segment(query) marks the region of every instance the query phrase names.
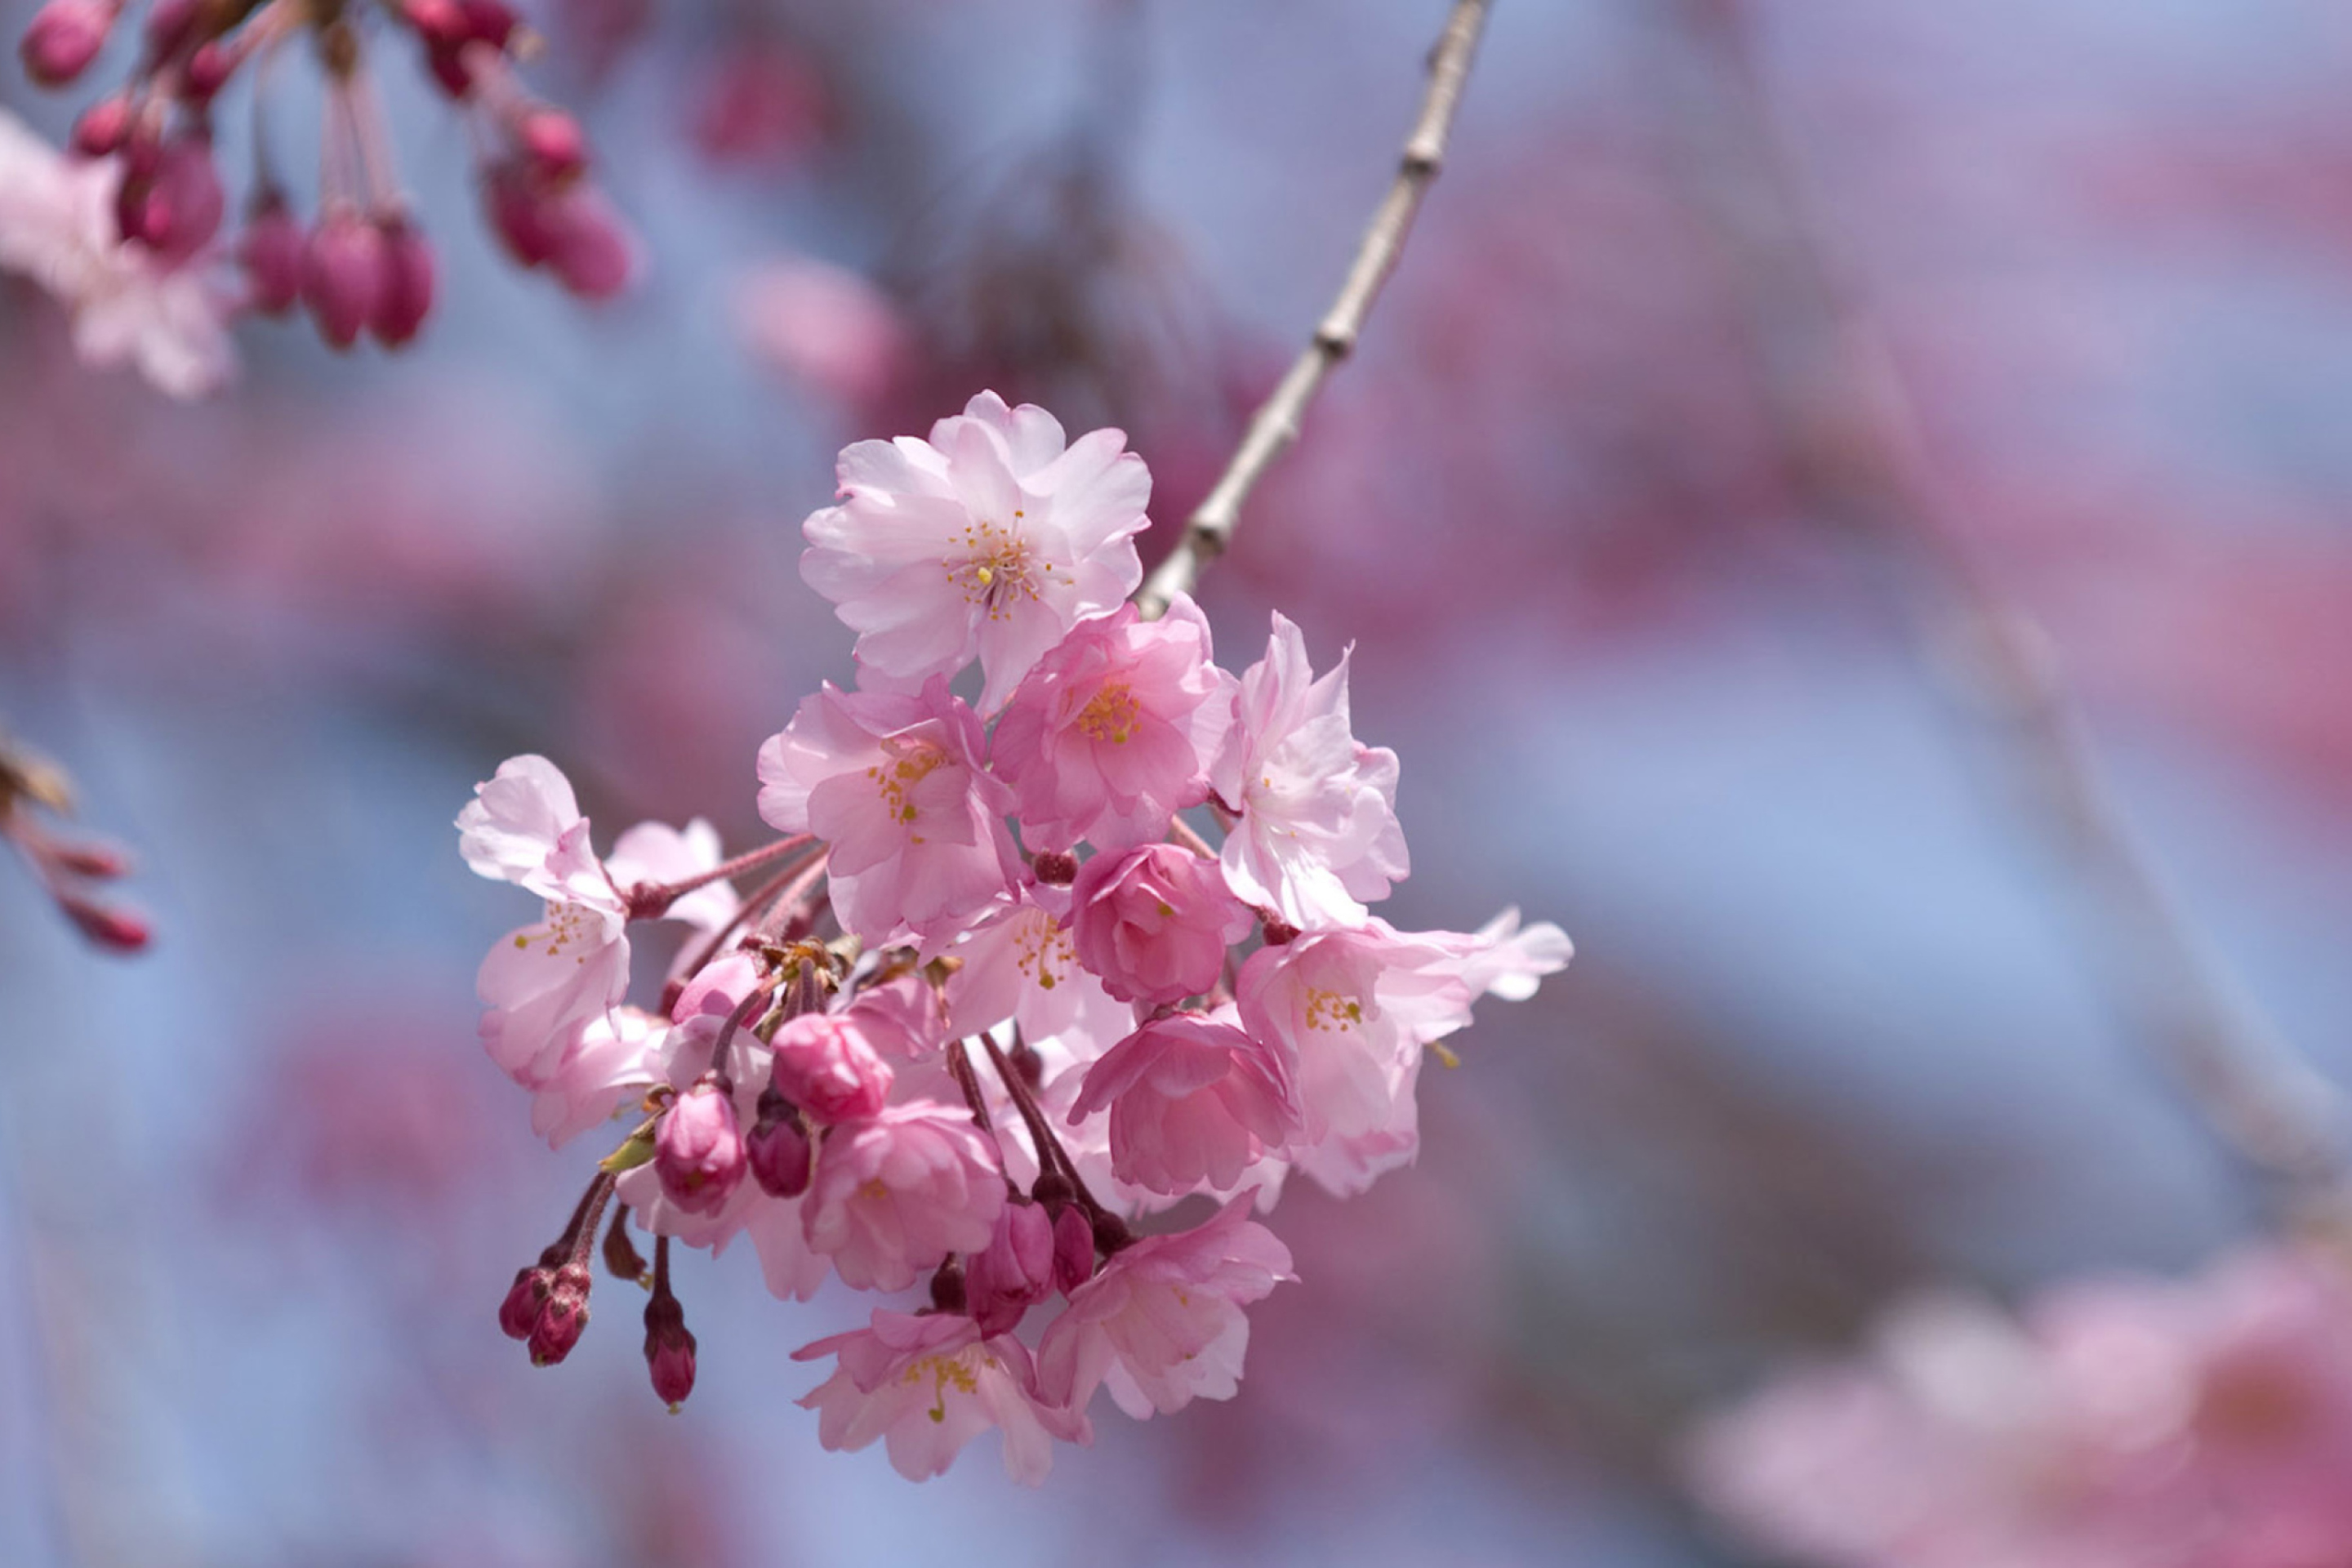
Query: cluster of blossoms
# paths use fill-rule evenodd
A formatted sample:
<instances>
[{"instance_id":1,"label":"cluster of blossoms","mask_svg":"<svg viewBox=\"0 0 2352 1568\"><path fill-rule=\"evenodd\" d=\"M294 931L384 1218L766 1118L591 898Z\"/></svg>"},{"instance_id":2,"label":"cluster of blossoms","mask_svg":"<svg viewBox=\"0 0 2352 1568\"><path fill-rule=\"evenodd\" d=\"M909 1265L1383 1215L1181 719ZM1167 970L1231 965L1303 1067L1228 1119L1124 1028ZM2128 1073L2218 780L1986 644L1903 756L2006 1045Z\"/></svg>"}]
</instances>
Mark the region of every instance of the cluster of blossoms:
<instances>
[{"instance_id":1,"label":"cluster of blossoms","mask_svg":"<svg viewBox=\"0 0 2352 1568\"><path fill-rule=\"evenodd\" d=\"M17 747L0 732L0 838L9 843L55 904L93 944L120 952L136 952L147 947L152 933L145 919L105 896L100 888L127 875L130 860L119 848L97 839L61 837L43 819L46 815L68 816L73 808L73 790L65 773L51 762Z\"/></svg>"},{"instance_id":2,"label":"cluster of blossoms","mask_svg":"<svg viewBox=\"0 0 2352 1568\"><path fill-rule=\"evenodd\" d=\"M1868 1359L1792 1375L1703 1427L1692 1457L1698 1490L1721 1513L1794 1560L1848 1568L2335 1568L2352 1563L2352 1280L2343 1258L2323 1248L2268 1247L2226 1259L2202 1278L2177 1283L2126 1279L2069 1284L2041 1296L2017 1319L1978 1300L1937 1295L1907 1303L1882 1324Z\"/></svg>"},{"instance_id":3,"label":"cluster of blossoms","mask_svg":"<svg viewBox=\"0 0 2352 1568\"><path fill-rule=\"evenodd\" d=\"M221 321L238 308L278 316L304 304L322 339L341 350L365 334L394 349L415 336L433 307L435 255L409 213L365 55L372 26L406 36L436 89L469 117L489 224L516 261L546 269L574 293L595 300L619 291L634 268L629 235L587 176L588 145L575 119L529 96L511 66L531 37L502 0L155 0L140 28L135 66L125 84L82 112L67 150L39 177L64 192L44 213L0 201L0 262L31 273L78 316L109 306L118 321L135 306L137 351L164 390L186 394L217 383L229 363ZM297 217L258 130L271 62L288 45L307 39L325 74L326 97L315 208L308 223ZM124 0L47 0L20 38L20 57L32 79L53 89L79 81L95 63L121 18ZM241 286L219 277L227 196L214 156L215 101L249 61L256 79L256 166L234 252ZM9 159L31 166L25 151L0 145L0 199ZM102 334L89 357L106 358Z\"/></svg>"},{"instance_id":4,"label":"cluster of blossoms","mask_svg":"<svg viewBox=\"0 0 2352 1568\"><path fill-rule=\"evenodd\" d=\"M646 1349L657 1393L675 1404L693 1384L695 1347L668 1280L667 1248L751 1239L774 1293L805 1300L824 1282L916 1297L797 1353L835 1366L808 1398L828 1448L884 1440L902 1473L938 1474L976 1432L1001 1428L1008 1471L1033 1483L1049 1468L1053 1439L1086 1442L1097 1389L1138 1418L1236 1392L1251 1304L1291 1275L1288 1251L1258 1220L1293 1171L1344 1194L1414 1157L1417 1069L1486 993L1521 999L1570 956L1562 933L1507 913L1475 934L1401 932L1368 910L1408 868L1393 805L1397 758L1352 737L1344 667L1316 676L1296 627L1276 616L1265 657L1236 678L1213 663L1208 624L1187 599L1149 621L1131 605L1150 476L1110 429L1069 443L1050 415L984 394L921 439L856 443L840 457L841 502L808 519L803 572L858 635L856 689L823 687L759 752L759 811L784 837L728 861L708 826L634 827L600 860L562 773L538 756L508 761L458 818L467 863L544 900L545 919L500 941L480 972L488 1052L533 1097L534 1126L556 1144L631 1107L643 1117L602 1168L561 1237L515 1279L500 1321L542 1363L562 1359L586 1323L595 1232L615 1201L604 1261L628 1279L646 1274L627 1222L656 1237ZM627 1005L630 922L658 917L693 928L654 1008ZM1181 817L1187 810L1224 833L1216 848ZM950 688L976 662L973 702Z\"/></svg>"}]
</instances>

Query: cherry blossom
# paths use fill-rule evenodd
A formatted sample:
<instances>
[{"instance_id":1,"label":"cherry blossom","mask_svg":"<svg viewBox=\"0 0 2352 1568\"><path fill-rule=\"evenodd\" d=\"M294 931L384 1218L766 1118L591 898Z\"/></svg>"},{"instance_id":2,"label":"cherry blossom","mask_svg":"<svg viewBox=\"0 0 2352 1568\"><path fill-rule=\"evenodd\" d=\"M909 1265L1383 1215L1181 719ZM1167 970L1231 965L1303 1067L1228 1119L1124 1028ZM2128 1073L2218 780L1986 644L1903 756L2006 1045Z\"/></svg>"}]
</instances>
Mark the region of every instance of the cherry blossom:
<instances>
[{"instance_id":1,"label":"cherry blossom","mask_svg":"<svg viewBox=\"0 0 2352 1568\"><path fill-rule=\"evenodd\" d=\"M845 1016L811 1013L788 1020L778 1028L773 1038L773 1082L780 1092L814 1121L830 1123L872 1117L881 1110L890 1088L893 1073L856 1023Z\"/></svg>"},{"instance_id":2,"label":"cherry blossom","mask_svg":"<svg viewBox=\"0 0 2352 1568\"><path fill-rule=\"evenodd\" d=\"M991 764L1017 792L1024 843L1033 849L1067 850L1083 839L1106 851L1150 843L1164 836L1174 812L1206 799L1208 761L1216 755L1232 721L1233 678L1213 666L1208 625L1190 598L1180 595L1159 621L1140 622L1132 605L1079 626L1041 658L1018 687L992 736Z\"/></svg>"},{"instance_id":3,"label":"cherry blossom","mask_svg":"<svg viewBox=\"0 0 2352 1568\"><path fill-rule=\"evenodd\" d=\"M946 935L975 916L1018 875L1019 859L1003 819L1009 802L1005 786L983 770L978 717L935 678L917 695L842 691L829 684L803 702L789 725L761 749L759 810L770 824L787 833L814 832L832 846L828 870L834 904L845 927L873 943Z\"/></svg>"},{"instance_id":4,"label":"cherry blossom","mask_svg":"<svg viewBox=\"0 0 2352 1568\"><path fill-rule=\"evenodd\" d=\"M113 216L123 171L118 158L74 159L50 147L4 110L0 110L0 270L23 274L59 301L71 317L76 351L85 363L101 368L131 363L156 389L183 399L215 391L233 375L237 362L225 325L229 301L194 253L169 258L121 239Z\"/></svg>"},{"instance_id":5,"label":"cherry blossom","mask_svg":"<svg viewBox=\"0 0 2352 1568\"><path fill-rule=\"evenodd\" d=\"M1223 861L1233 891L1247 901L1271 908L1298 928L1355 923L1409 871L1409 858L1393 807L1399 764L1393 751L1361 746L1351 732L1347 686L1349 655L1320 679L1314 677L1299 628L1276 612L1266 656L1241 676L1233 725L1210 770L1215 795L1241 821L1223 844Z\"/></svg>"},{"instance_id":6,"label":"cherry blossom","mask_svg":"<svg viewBox=\"0 0 2352 1568\"><path fill-rule=\"evenodd\" d=\"M810 1247L829 1258L844 1282L856 1289L901 1289L950 1252L974 1251L987 1246L1005 1193L992 1153L964 1114L937 1105L918 1104L889 1107L877 1117L835 1129L823 1142L803 1221Z\"/></svg>"},{"instance_id":7,"label":"cherry blossom","mask_svg":"<svg viewBox=\"0 0 2352 1568\"><path fill-rule=\"evenodd\" d=\"M1141 1240L1115 1254L1094 1278L1071 1293L1066 1311L1047 1329L1037 1353L1041 1384L1053 1400L1082 1413L1097 1387L1107 1385L1118 1407L1138 1419L1177 1411L1195 1398L1226 1399L1237 1392L1249 1331L1243 1307L1265 1297L1279 1281L1293 1279L1290 1252L1268 1229L1246 1217L1253 1197L1244 1194L1195 1229Z\"/></svg>"},{"instance_id":8,"label":"cherry blossom","mask_svg":"<svg viewBox=\"0 0 2352 1568\"><path fill-rule=\"evenodd\" d=\"M1072 887L1070 922L1078 956L1115 998L1148 1005L1171 1004L1210 991L1223 972L1228 948L1246 936L1255 922L1248 909L1228 890L1216 863L1179 847L1161 844L1139 848L1123 856L1097 855L1084 866Z\"/></svg>"},{"instance_id":9,"label":"cherry blossom","mask_svg":"<svg viewBox=\"0 0 2352 1568\"><path fill-rule=\"evenodd\" d=\"M859 635L855 651L865 675L912 687L933 676L952 676L977 658L986 677L980 708L994 713L1040 658L1082 619L1111 612L1142 578L1132 536L1145 525L1150 474L1116 429L1095 430L1070 446L1053 416L1031 405L1009 407L992 393L982 393L960 415L938 421L929 437L859 442L843 450L838 468L842 501L808 518L802 574Z\"/></svg>"},{"instance_id":10,"label":"cherry blossom","mask_svg":"<svg viewBox=\"0 0 2352 1568\"><path fill-rule=\"evenodd\" d=\"M1054 1440L1091 1443L1092 1430L1083 1413L1044 1401L1038 1396L1035 1369L1027 1348L1009 1336L986 1337L972 1319L953 1315L915 1316L877 1308L867 1329L823 1339L794 1352L794 1360L837 1357L836 1372L800 1403L819 1412L819 1441L829 1450L857 1450L883 1438L894 1468L912 1480L942 1474L971 1438L993 1426L1003 1432L1006 1474L1025 1485L1040 1485L1051 1468Z\"/></svg>"},{"instance_id":11,"label":"cherry blossom","mask_svg":"<svg viewBox=\"0 0 2352 1568\"><path fill-rule=\"evenodd\" d=\"M1285 1147L1300 1128L1282 1057L1236 1026L1230 1007L1216 1016L1187 1012L1150 1020L1091 1067L1066 1120L1075 1124L1108 1106L1112 1167L1121 1180L1167 1194L1184 1194L1205 1183L1211 1189L1229 1189L1259 1156Z\"/></svg>"}]
</instances>

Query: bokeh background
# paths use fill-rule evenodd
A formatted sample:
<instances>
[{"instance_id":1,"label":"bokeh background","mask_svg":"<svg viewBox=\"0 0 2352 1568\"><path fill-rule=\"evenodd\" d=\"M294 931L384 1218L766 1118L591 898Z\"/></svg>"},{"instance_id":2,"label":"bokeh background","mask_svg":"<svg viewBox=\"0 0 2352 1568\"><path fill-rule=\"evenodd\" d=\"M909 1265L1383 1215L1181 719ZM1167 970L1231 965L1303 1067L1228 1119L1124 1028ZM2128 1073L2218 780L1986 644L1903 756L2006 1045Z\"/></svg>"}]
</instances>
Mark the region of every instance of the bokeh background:
<instances>
[{"instance_id":1,"label":"bokeh background","mask_svg":"<svg viewBox=\"0 0 2352 1568\"><path fill-rule=\"evenodd\" d=\"M1202 592L1229 665L1244 663L1279 605L1325 660L1354 641L1357 732L1399 750L1416 872L1387 910L1401 926L1473 927L1506 902L1568 927L1580 955L1533 1004L1488 1004L1456 1070L1425 1076L1421 1163L1346 1205L1301 1190L1276 1215L1303 1277L1259 1309L1242 1397L1141 1426L1111 1415L1036 1494L1011 1487L983 1438L944 1480L909 1487L881 1456L822 1454L790 1352L861 1310L772 1302L747 1256L680 1260L703 1381L676 1418L652 1398L621 1287L562 1372L535 1372L491 1321L511 1272L555 1231L596 1150L548 1153L474 1038L473 968L518 909L458 863L450 820L476 780L522 750L561 758L601 829L701 814L749 842L753 750L821 677L846 678L848 637L796 576L797 532L846 439L925 428L982 385L1131 432L1170 534L1324 302L1392 165L1443 0L548 1L534 85L583 114L648 264L632 298L589 311L502 262L477 218L463 137L399 58L380 62L410 181L446 268L442 306L411 353L335 358L300 327L247 326L242 384L193 408L78 365L54 306L0 279L0 716L74 772L89 821L135 846L154 951L131 961L89 952L14 867L0 867L0 1562L145 1565L1286 1563L1706 1565L1750 1560L1681 1499L1675 1460L1689 1421L1790 1357L1839 1346L1899 1290L1941 1279L2009 1295L2085 1268L2186 1269L2266 1220L2265 1194L2152 1062L2147 966L2017 773L2016 736L1956 645L1990 605L2038 622L2124 831L2245 1004L2329 1079L2352 1064L2352 11L2288 0L1502 0L1443 177L1389 297ZM828 359L788 286L820 261L866 279L898 327ZM71 110L7 71L0 102L59 136ZM305 168L305 90L290 87L279 155Z\"/></svg>"}]
</instances>

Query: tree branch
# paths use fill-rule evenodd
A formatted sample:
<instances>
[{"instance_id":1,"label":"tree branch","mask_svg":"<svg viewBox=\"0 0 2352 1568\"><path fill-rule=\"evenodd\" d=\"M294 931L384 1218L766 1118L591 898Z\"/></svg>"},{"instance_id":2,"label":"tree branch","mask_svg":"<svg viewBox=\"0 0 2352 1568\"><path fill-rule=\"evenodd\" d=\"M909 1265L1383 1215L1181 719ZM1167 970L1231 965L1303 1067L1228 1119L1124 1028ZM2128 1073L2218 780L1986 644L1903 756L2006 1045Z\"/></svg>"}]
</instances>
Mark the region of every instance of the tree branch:
<instances>
[{"instance_id":1,"label":"tree branch","mask_svg":"<svg viewBox=\"0 0 2352 1568\"><path fill-rule=\"evenodd\" d=\"M1398 259L1426 191L1441 166L1491 0L1456 0L1431 58L1427 89L1390 189L1372 216L1338 295L1305 349L1253 417L1237 449L1213 488L1191 516L1181 542L1133 596L1144 619L1162 615L1176 594L1192 591L1202 565L1223 552L1239 521L1242 505L1276 459L1298 437L1305 412L1330 372L1353 351L1370 310Z\"/></svg>"}]
</instances>

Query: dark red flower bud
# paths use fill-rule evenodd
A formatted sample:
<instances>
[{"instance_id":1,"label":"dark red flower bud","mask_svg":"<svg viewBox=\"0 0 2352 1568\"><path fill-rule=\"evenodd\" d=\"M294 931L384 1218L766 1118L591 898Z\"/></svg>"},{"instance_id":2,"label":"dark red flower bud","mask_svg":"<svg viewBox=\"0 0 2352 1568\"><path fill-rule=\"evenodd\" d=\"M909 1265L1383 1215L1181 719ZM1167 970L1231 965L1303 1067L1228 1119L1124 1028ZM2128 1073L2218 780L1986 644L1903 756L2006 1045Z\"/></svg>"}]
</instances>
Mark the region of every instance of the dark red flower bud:
<instances>
[{"instance_id":1,"label":"dark red flower bud","mask_svg":"<svg viewBox=\"0 0 2352 1568\"><path fill-rule=\"evenodd\" d=\"M187 102L198 105L209 103L246 58L244 50L215 39L199 46L191 55L183 75L182 97Z\"/></svg>"},{"instance_id":2,"label":"dark red flower bud","mask_svg":"<svg viewBox=\"0 0 2352 1568\"><path fill-rule=\"evenodd\" d=\"M118 224L124 240L142 243L168 265L185 261L210 241L219 229L226 209L226 194L215 164L209 139L202 134L183 135L161 145L148 169L135 150L115 201Z\"/></svg>"},{"instance_id":3,"label":"dark red flower bud","mask_svg":"<svg viewBox=\"0 0 2352 1568\"><path fill-rule=\"evenodd\" d=\"M603 1244L603 1258L608 1271L615 1277L634 1282L644 1282L646 1267L641 1255L637 1252L627 1233L627 1206L622 1205L616 1208L614 1217Z\"/></svg>"},{"instance_id":4,"label":"dark red flower bud","mask_svg":"<svg viewBox=\"0 0 2352 1568\"><path fill-rule=\"evenodd\" d=\"M302 294L322 339L331 347L347 350L373 318L384 289L385 265L382 236L373 225L347 207L325 214L310 234L304 252Z\"/></svg>"},{"instance_id":5,"label":"dark red flower bud","mask_svg":"<svg viewBox=\"0 0 2352 1568\"><path fill-rule=\"evenodd\" d=\"M584 186L574 186L551 205L544 216L550 244L545 260L568 290L585 300L605 300L626 289L635 272L634 248L625 226L599 193Z\"/></svg>"},{"instance_id":6,"label":"dark red flower bud","mask_svg":"<svg viewBox=\"0 0 2352 1568\"><path fill-rule=\"evenodd\" d=\"M697 1341L685 1325L682 1306L665 1290L658 1292L646 1308L645 1351L654 1391L674 1413L690 1394L695 1384Z\"/></svg>"},{"instance_id":7,"label":"dark red flower bud","mask_svg":"<svg viewBox=\"0 0 2352 1568\"><path fill-rule=\"evenodd\" d=\"M943 1313L961 1314L965 1311L967 1292L964 1269L961 1262L951 1255L935 1271L930 1281L929 1293L933 1310Z\"/></svg>"},{"instance_id":8,"label":"dark red flower bud","mask_svg":"<svg viewBox=\"0 0 2352 1568\"><path fill-rule=\"evenodd\" d=\"M527 110L519 117L514 129L520 153L532 177L550 187L559 187L578 178L588 166L588 149L584 134L577 121L566 112L541 106Z\"/></svg>"},{"instance_id":9,"label":"dark red flower bud","mask_svg":"<svg viewBox=\"0 0 2352 1568\"><path fill-rule=\"evenodd\" d=\"M764 1193L782 1198L796 1198L803 1194L811 1183L813 1168L813 1146L799 1111L784 1097L772 1087L760 1098L757 1119L745 1144L751 1173Z\"/></svg>"},{"instance_id":10,"label":"dark red flower bud","mask_svg":"<svg viewBox=\"0 0 2352 1568\"><path fill-rule=\"evenodd\" d=\"M1033 869L1038 881L1049 886L1066 887L1076 879L1079 865L1074 856L1060 852L1045 852L1034 857Z\"/></svg>"},{"instance_id":11,"label":"dark red flower bud","mask_svg":"<svg viewBox=\"0 0 2352 1568\"><path fill-rule=\"evenodd\" d=\"M131 911L94 900L70 890L58 895L58 905L89 942L116 952L129 953L143 951L152 942L152 928L144 919Z\"/></svg>"},{"instance_id":12,"label":"dark red flower bud","mask_svg":"<svg viewBox=\"0 0 2352 1568\"><path fill-rule=\"evenodd\" d=\"M569 1262L555 1271L550 1292L530 1331L528 1343L533 1364L541 1366L558 1363L568 1355L583 1333L589 1316L589 1294L593 1280L587 1268Z\"/></svg>"},{"instance_id":13,"label":"dark red flower bud","mask_svg":"<svg viewBox=\"0 0 2352 1568\"><path fill-rule=\"evenodd\" d=\"M1091 1279L1095 1268L1096 1252L1094 1232L1085 1214L1074 1205L1064 1205L1054 1216L1053 1282L1055 1289L1066 1296Z\"/></svg>"},{"instance_id":14,"label":"dark red flower bud","mask_svg":"<svg viewBox=\"0 0 2352 1568\"><path fill-rule=\"evenodd\" d=\"M381 287L368 326L380 343L388 348L399 348L413 340L431 309L435 291L436 261L430 243L403 217L397 216L378 221L378 229L382 241Z\"/></svg>"},{"instance_id":15,"label":"dark red flower bud","mask_svg":"<svg viewBox=\"0 0 2352 1568\"><path fill-rule=\"evenodd\" d=\"M259 313L278 317L289 310L300 297L305 268L305 239L300 226L276 192L266 193L250 212L238 244L238 259L248 286L248 304Z\"/></svg>"},{"instance_id":16,"label":"dark red flower bud","mask_svg":"<svg viewBox=\"0 0 2352 1568\"><path fill-rule=\"evenodd\" d=\"M528 1266L519 1271L499 1310L499 1324L507 1336L520 1341L530 1338L551 1289L554 1270L541 1266Z\"/></svg>"}]
</instances>

